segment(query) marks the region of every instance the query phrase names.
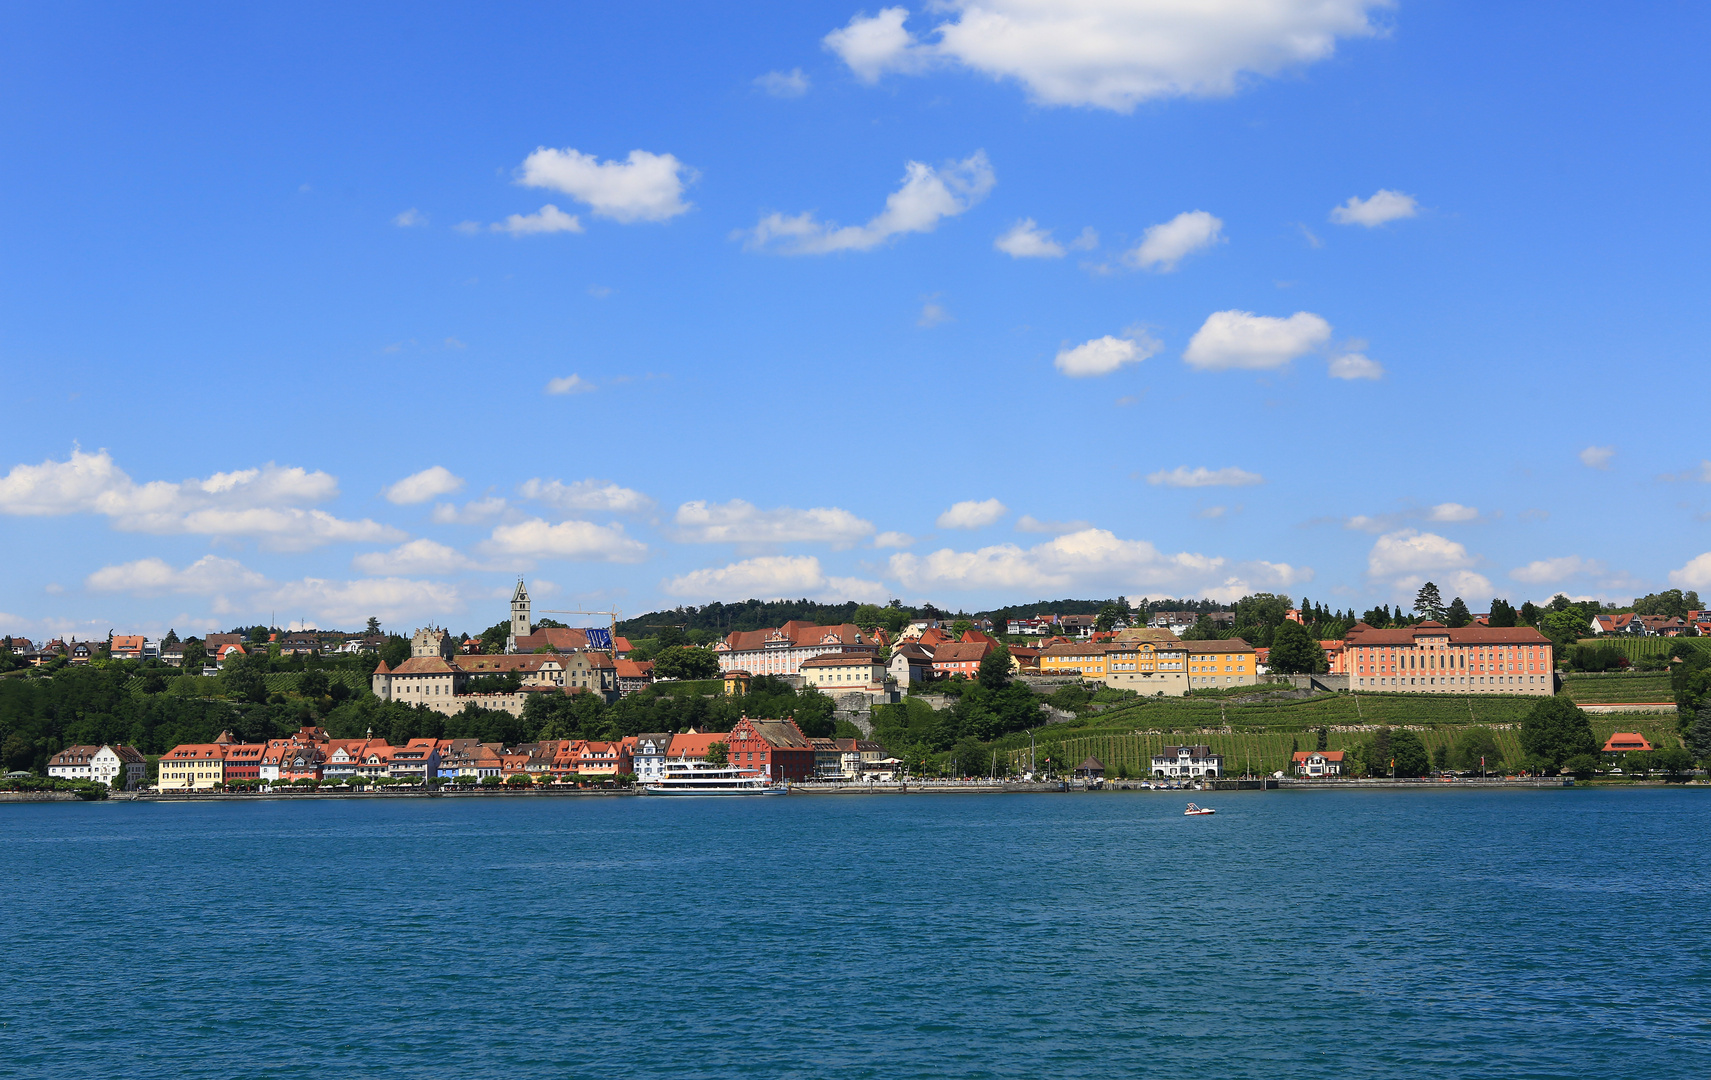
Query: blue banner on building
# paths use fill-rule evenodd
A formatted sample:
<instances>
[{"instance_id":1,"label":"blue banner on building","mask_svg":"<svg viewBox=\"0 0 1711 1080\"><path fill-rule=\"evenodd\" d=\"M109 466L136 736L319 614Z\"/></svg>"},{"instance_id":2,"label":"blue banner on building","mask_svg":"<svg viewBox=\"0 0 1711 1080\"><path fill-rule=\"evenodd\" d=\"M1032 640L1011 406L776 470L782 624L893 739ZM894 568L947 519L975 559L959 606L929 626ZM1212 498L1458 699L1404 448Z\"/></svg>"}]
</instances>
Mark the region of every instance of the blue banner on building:
<instances>
[{"instance_id":1,"label":"blue banner on building","mask_svg":"<svg viewBox=\"0 0 1711 1080\"><path fill-rule=\"evenodd\" d=\"M585 633L589 648L607 650L612 648L611 631L606 628L585 628Z\"/></svg>"}]
</instances>

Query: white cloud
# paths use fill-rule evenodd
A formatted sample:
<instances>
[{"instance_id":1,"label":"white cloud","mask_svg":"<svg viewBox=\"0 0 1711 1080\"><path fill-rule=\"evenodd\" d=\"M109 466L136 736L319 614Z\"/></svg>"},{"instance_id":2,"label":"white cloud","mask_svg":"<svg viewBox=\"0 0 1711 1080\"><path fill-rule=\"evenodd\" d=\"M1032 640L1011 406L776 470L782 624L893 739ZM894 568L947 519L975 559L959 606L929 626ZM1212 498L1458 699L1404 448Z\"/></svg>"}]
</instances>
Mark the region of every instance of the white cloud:
<instances>
[{"instance_id":1,"label":"white cloud","mask_svg":"<svg viewBox=\"0 0 1711 1080\"><path fill-rule=\"evenodd\" d=\"M413 227L424 226L428 224L428 217L420 212L416 208L412 207L396 215L392 220L395 226L408 228Z\"/></svg>"},{"instance_id":2,"label":"white cloud","mask_svg":"<svg viewBox=\"0 0 1711 1080\"><path fill-rule=\"evenodd\" d=\"M1603 470L1608 469L1609 464L1615 453L1615 446L1589 446L1580 451L1578 457L1582 464L1588 467Z\"/></svg>"},{"instance_id":3,"label":"white cloud","mask_svg":"<svg viewBox=\"0 0 1711 1080\"><path fill-rule=\"evenodd\" d=\"M371 520L345 521L322 511L302 508L337 496L337 481L327 473L273 464L178 482L154 481L139 485L117 467L105 449L92 454L74 448L69 461L16 466L0 480L0 514L19 516L58 516L88 512L108 517L119 530L160 534L192 534L223 538L256 538L273 549L300 549L334 541L392 541L404 538L399 531Z\"/></svg>"},{"instance_id":4,"label":"white cloud","mask_svg":"<svg viewBox=\"0 0 1711 1080\"><path fill-rule=\"evenodd\" d=\"M597 388L593 382L584 379L574 373L566 377L552 378L546 385L545 392L550 395L568 395L594 392Z\"/></svg>"},{"instance_id":5,"label":"white cloud","mask_svg":"<svg viewBox=\"0 0 1711 1080\"><path fill-rule=\"evenodd\" d=\"M1385 370L1383 365L1358 352L1342 354L1330 360L1328 372L1332 378L1347 380L1378 380L1384 376Z\"/></svg>"},{"instance_id":6,"label":"white cloud","mask_svg":"<svg viewBox=\"0 0 1711 1080\"><path fill-rule=\"evenodd\" d=\"M912 546L915 542L915 537L899 531L884 531L875 536L873 543L874 548L906 548Z\"/></svg>"},{"instance_id":7,"label":"white cloud","mask_svg":"<svg viewBox=\"0 0 1711 1080\"><path fill-rule=\"evenodd\" d=\"M775 250L787 254L824 254L833 252L872 250L893 237L909 233L932 232L942 219L959 215L982 200L995 183L994 171L982 150L965 159L938 168L914 161L907 162L901 187L887 198L885 209L864 225L839 227L834 222L819 222L808 211L790 218L776 212L765 217L749 232L733 234L742 237L748 250Z\"/></svg>"},{"instance_id":8,"label":"white cloud","mask_svg":"<svg viewBox=\"0 0 1711 1080\"><path fill-rule=\"evenodd\" d=\"M442 524L467 524L484 522L503 513L509 505L503 497L492 496L478 500L472 500L460 508L452 504L446 503L436 504L431 514L431 521Z\"/></svg>"},{"instance_id":9,"label":"white cloud","mask_svg":"<svg viewBox=\"0 0 1711 1080\"><path fill-rule=\"evenodd\" d=\"M859 13L844 27L828 33L823 39L823 45L838 55L860 80L873 84L886 71L918 71L927 61L927 52L904 27L909 11L902 7L884 8L871 17Z\"/></svg>"},{"instance_id":10,"label":"white cloud","mask_svg":"<svg viewBox=\"0 0 1711 1080\"><path fill-rule=\"evenodd\" d=\"M1678 588L1699 590L1711 588L1711 551L1693 558L1679 569L1671 571L1668 576L1670 584Z\"/></svg>"},{"instance_id":11,"label":"white cloud","mask_svg":"<svg viewBox=\"0 0 1711 1080\"><path fill-rule=\"evenodd\" d=\"M1081 378L1108 375L1126 365L1139 363L1156 354L1163 346L1149 335L1143 333L1131 338L1120 338L1110 335L1090 340L1080 345L1058 351L1053 364L1062 374L1074 378Z\"/></svg>"},{"instance_id":12,"label":"white cloud","mask_svg":"<svg viewBox=\"0 0 1711 1080\"><path fill-rule=\"evenodd\" d=\"M92 592L119 592L148 596L176 593L210 595L241 590L247 591L266 586L267 578L234 560L208 555L181 570L174 568L163 560L152 557L101 568L85 578L85 587Z\"/></svg>"},{"instance_id":13,"label":"white cloud","mask_svg":"<svg viewBox=\"0 0 1711 1080\"><path fill-rule=\"evenodd\" d=\"M1208 248L1222 241L1223 221L1209 213L1197 210L1178 214L1171 221L1147 227L1140 245L1124 254L1124 261L1130 265L1160 272L1174 271L1180 260L1195 252Z\"/></svg>"},{"instance_id":14,"label":"white cloud","mask_svg":"<svg viewBox=\"0 0 1711 1080\"><path fill-rule=\"evenodd\" d=\"M1052 239L1050 230L1040 229L1031 217L1016 222L1009 230L994 241L994 248L1015 258L1059 258L1065 255L1067 249Z\"/></svg>"},{"instance_id":15,"label":"white cloud","mask_svg":"<svg viewBox=\"0 0 1711 1080\"><path fill-rule=\"evenodd\" d=\"M956 503L937 517L936 524L938 528L975 529L986 527L1000 520L1008 511L1007 507L994 497L983 501L965 500Z\"/></svg>"},{"instance_id":16,"label":"white cloud","mask_svg":"<svg viewBox=\"0 0 1711 1080\"><path fill-rule=\"evenodd\" d=\"M874 532L873 524L841 508L824 507L802 510L786 507L762 510L740 498L723 504L711 503L700 500L682 503L674 515L678 540L692 543L730 543L753 545L799 542L825 542L837 547L851 546Z\"/></svg>"},{"instance_id":17,"label":"white cloud","mask_svg":"<svg viewBox=\"0 0 1711 1080\"><path fill-rule=\"evenodd\" d=\"M1373 578L1386 580L1402 593L1410 593L1430 578L1436 583L1446 596L1480 597L1491 593L1492 587L1489 579L1471 569L1481 561L1468 552L1464 545L1433 533L1425 533L1409 528L1379 536L1369 554L1368 572Z\"/></svg>"},{"instance_id":18,"label":"white cloud","mask_svg":"<svg viewBox=\"0 0 1711 1080\"><path fill-rule=\"evenodd\" d=\"M580 233L585 231L577 216L567 214L549 202L531 215L511 214L504 221L491 224L490 229L517 237L565 232Z\"/></svg>"},{"instance_id":19,"label":"white cloud","mask_svg":"<svg viewBox=\"0 0 1711 1080\"><path fill-rule=\"evenodd\" d=\"M1082 531L1092 527L1090 522L1081 520L1067 521L1054 521L1037 519L1031 515L1023 515L1014 526L1018 532L1046 534L1059 534Z\"/></svg>"},{"instance_id":20,"label":"white cloud","mask_svg":"<svg viewBox=\"0 0 1711 1080\"><path fill-rule=\"evenodd\" d=\"M392 503L402 505L421 503L461 489L465 482L442 466L436 465L400 480L386 489L384 495Z\"/></svg>"},{"instance_id":21,"label":"white cloud","mask_svg":"<svg viewBox=\"0 0 1711 1080\"><path fill-rule=\"evenodd\" d=\"M1475 508L1452 502L1447 502L1432 506L1425 516L1428 521L1444 523L1462 523L1476 521L1479 517L1479 511Z\"/></svg>"},{"instance_id":22,"label":"white cloud","mask_svg":"<svg viewBox=\"0 0 1711 1080\"><path fill-rule=\"evenodd\" d=\"M887 72L918 72L937 62L960 65L989 76L1019 80L1037 102L1054 105L1091 106L1127 112L1143 101L1180 96L1231 95L1254 76L1267 76L1330 57L1339 38L1370 36L1380 31L1368 18L1369 11L1390 6L1388 0L1241 0L1229 3L1143 3L1100 0L943 0L926 7L950 14L919 39L906 29L907 9L892 6L873 16L860 15L825 37L825 45L840 56L858 78L871 83Z\"/></svg>"},{"instance_id":23,"label":"white cloud","mask_svg":"<svg viewBox=\"0 0 1711 1080\"><path fill-rule=\"evenodd\" d=\"M754 84L774 97L785 98L797 98L806 94L810 87L810 78L799 68L794 68L790 72L772 71L754 79Z\"/></svg>"},{"instance_id":24,"label":"white cloud","mask_svg":"<svg viewBox=\"0 0 1711 1080\"><path fill-rule=\"evenodd\" d=\"M662 590L673 596L734 601L750 598L779 599L806 597L827 601L853 600L884 603L888 592L882 583L855 578L826 576L817 558L810 556L765 556L733 563L723 567L697 570L662 582Z\"/></svg>"},{"instance_id":25,"label":"white cloud","mask_svg":"<svg viewBox=\"0 0 1711 1080\"><path fill-rule=\"evenodd\" d=\"M1149 484L1178 488L1193 488L1223 486L1250 486L1264 483L1264 476L1232 466L1214 470L1203 466L1192 468L1181 466L1173 470L1163 470L1149 474L1147 480Z\"/></svg>"},{"instance_id":26,"label":"white cloud","mask_svg":"<svg viewBox=\"0 0 1711 1080\"><path fill-rule=\"evenodd\" d=\"M1148 542L1121 539L1105 529L1085 529L1024 549L1014 544L1001 544L963 553L947 548L922 556L900 552L889 558L890 575L912 591L957 590L999 590L1020 592L1106 586L1119 589L1186 586L1216 577L1225 566L1225 560L1193 554L1164 555Z\"/></svg>"},{"instance_id":27,"label":"white cloud","mask_svg":"<svg viewBox=\"0 0 1711 1080\"><path fill-rule=\"evenodd\" d=\"M594 156L569 148L562 150L540 147L524 161L518 182L523 185L560 191L588 205L595 214L621 222L662 221L687 212L692 206L681 199L685 186L699 178L697 173L670 154L656 154L637 149L630 152L625 161L600 161Z\"/></svg>"},{"instance_id":28,"label":"white cloud","mask_svg":"<svg viewBox=\"0 0 1711 1080\"><path fill-rule=\"evenodd\" d=\"M1239 310L1214 312L1196 333L1184 353L1184 360L1193 368L1211 371L1235 369L1262 370L1280 368L1328 340L1331 334L1331 326L1321 316L1300 311L1287 318L1261 316Z\"/></svg>"},{"instance_id":29,"label":"white cloud","mask_svg":"<svg viewBox=\"0 0 1711 1080\"><path fill-rule=\"evenodd\" d=\"M1509 575L1512 579L1530 584L1548 584L1562 581L1572 577L1603 573L1602 563L1576 556L1564 556L1533 561L1524 566L1511 570Z\"/></svg>"},{"instance_id":30,"label":"white cloud","mask_svg":"<svg viewBox=\"0 0 1711 1080\"><path fill-rule=\"evenodd\" d=\"M1195 512L1195 517L1208 520L1215 520L1220 519L1226 516L1228 512L1228 508L1222 505L1213 505L1215 506L1205 507Z\"/></svg>"},{"instance_id":31,"label":"white cloud","mask_svg":"<svg viewBox=\"0 0 1711 1080\"><path fill-rule=\"evenodd\" d=\"M531 558L549 558L626 563L639 562L647 556L647 545L627 536L620 524L601 525L575 520L553 524L537 517L519 522L498 525L480 548L489 555Z\"/></svg>"},{"instance_id":32,"label":"white cloud","mask_svg":"<svg viewBox=\"0 0 1711 1080\"><path fill-rule=\"evenodd\" d=\"M917 325L922 328L931 328L938 325L955 320L945 307L935 301L928 301L923 304L921 312L917 320Z\"/></svg>"},{"instance_id":33,"label":"white cloud","mask_svg":"<svg viewBox=\"0 0 1711 1080\"><path fill-rule=\"evenodd\" d=\"M1382 189L1366 200L1353 196L1330 212L1330 220L1334 223L1348 225L1359 225L1372 228L1394 220L1416 217L1418 210L1418 205L1414 197L1394 190Z\"/></svg>"},{"instance_id":34,"label":"white cloud","mask_svg":"<svg viewBox=\"0 0 1711 1080\"><path fill-rule=\"evenodd\" d=\"M357 555L352 561L352 567L366 574L380 576L422 574L447 574L482 568L479 564L455 549L428 539L415 539L386 552L370 552Z\"/></svg>"},{"instance_id":35,"label":"white cloud","mask_svg":"<svg viewBox=\"0 0 1711 1080\"><path fill-rule=\"evenodd\" d=\"M429 619L462 611L465 605L456 587L444 583L389 577L348 581L308 578L284 584L250 598L254 609L289 611L312 615L323 625L358 627L371 615L388 624L420 623Z\"/></svg>"},{"instance_id":36,"label":"white cloud","mask_svg":"<svg viewBox=\"0 0 1711 1080\"><path fill-rule=\"evenodd\" d=\"M599 512L633 514L644 513L655 506L654 500L639 492L607 481L587 479L568 484L561 481L532 478L524 483L520 489L522 496L568 511L579 512Z\"/></svg>"}]
</instances>

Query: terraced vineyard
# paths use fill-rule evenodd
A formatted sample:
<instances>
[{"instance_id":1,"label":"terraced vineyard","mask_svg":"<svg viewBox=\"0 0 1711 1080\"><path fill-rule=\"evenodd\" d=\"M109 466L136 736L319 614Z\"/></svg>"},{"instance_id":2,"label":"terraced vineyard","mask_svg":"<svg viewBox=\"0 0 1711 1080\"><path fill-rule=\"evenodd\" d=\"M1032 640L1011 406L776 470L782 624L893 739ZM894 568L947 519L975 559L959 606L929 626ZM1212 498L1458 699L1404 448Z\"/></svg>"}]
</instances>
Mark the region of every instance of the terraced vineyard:
<instances>
[{"instance_id":1,"label":"terraced vineyard","mask_svg":"<svg viewBox=\"0 0 1711 1080\"><path fill-rule=\"evenodd\" d=\"M1115 776L1119 766L1126 767L1132 777L1149 775L1151 757L1165 745L1204 744L1223 756L1226 770L1233 776L1248 770L1268 774L1289 768L1292 748L1313 749L1318 745L1316 732L1296 733L1257 731L1183 733L1094 731L1081 730L1039 743L1035 752L1040 763L1048 759L1072 767L1093 755L1107 767L1107 776ZM1593 717L1591 727L1601 744L1616 730L1641 732L1654 746L1679 746L1673 724L1665 717L1640 716L1620 718ZM1417 731L1429 753L1441 746L1451 745L1468 724L1427 727ZM1522 756L1518 726L1493 727L1493 734L1505 761L1519 761ZM1371 737L1368 732L1332 730L1327 734L1328 749L1352 751ZM1029 752L1025 736L1020 747L1008 747L1007 754L1013 768L1027 768Z\"/></svg>"},{"instance_id":2,"label":"terraced vineyard","mask_svg":"<svg viewBox=\"0 0 1711 1080\"><path fill-rule=\"evenodd\" d=\"M1661 672L1641 672L1643 673L1593 674L1570 673L1564 677L1564 693L1578 704L1648 702L1673 703L1669 674Z\"/></svg>"},{"instance_id":3,"label":"terraced vineyard","mask_svg":"<svg viewBox=\"0 0 1711 1080\"><path fill-rule=\"evenodd\" d=\"M1052 725L1034 731L1036 759L1075 765L1092 754L1113 771L1122 764L1134 775L1144 775L1153 753L1163 746L1183 743L1206 744L1225 756L1226 768L1235 773L1247 768L1268 773L1287 768L1292 746L1307 750L1317 745L1317 727L1328 727L1328 748L1350 750L1371 736L1361 729L1383 725L1417 729L1429 752L1452 742L1468 726L1491 726L1506 759L1519 760L1518 725L1538 699L1524 696L1487 697L1363 694L1320 695L1309 699L1274 698L1245 704L1179 698L1153 699L1095 714L1075 725ZM1592 716L1592 729L1601 742L1616 730L1642 732L1656 745L1677 745L1673 718L1659 715ZM1027 766L1029 737L1024 733L1005 736L994 744L1018 768ZM1624 691L1632 694L1647 676L1624 676L1636 681Z\"/></svg>"},{"instance_id":4,"label":"terraced vineyard","mask_svg":"<svg viewBox=\"0 0 1711 1080\"><path fill-rule=\"evenodd\" d=\"M1685 647L1711 652L1711 637L1679 638L1643 637L1632 638L1616 636L1582 639L1579 644L1591 646L1614 646L1632 661L1646 659L1666 662L1671 654Z\"/></svg>"}]
</instances>

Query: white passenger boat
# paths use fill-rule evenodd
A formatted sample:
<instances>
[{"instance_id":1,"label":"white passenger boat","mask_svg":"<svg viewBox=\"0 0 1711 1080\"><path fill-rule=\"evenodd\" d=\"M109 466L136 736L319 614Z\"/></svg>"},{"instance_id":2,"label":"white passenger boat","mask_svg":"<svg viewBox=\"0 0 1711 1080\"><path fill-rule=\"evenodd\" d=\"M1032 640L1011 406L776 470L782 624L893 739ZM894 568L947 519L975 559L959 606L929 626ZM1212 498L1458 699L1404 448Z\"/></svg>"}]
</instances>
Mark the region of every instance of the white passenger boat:
<instances>
[{"instance_id":1,"label":"white passenger boat","mask_svg":"<svg viewBox=\"0 0 1711 1080\"><path fill-rule=\"evenodd\" d=\"M693 796L756 796L785 794L788 790L786 785L772 783L765 776L740 770L733 766L722 766L699 760L666 763L664 776L656 782L643 785L643 792L648 795Z\"/></svg>"},{"instance_id":2,"label":"white passenger boat","mask_svg":"<svg viewBox=\"0 0 1711 1080\"><path fill-rule=\"evenodd\" d=\"M1191 802L1187 806L1185 812L1185 816L1196 816L1211 815L1216 813L1215 809L1209 808L1202 808Z\"/></svg>"}]
</instances>

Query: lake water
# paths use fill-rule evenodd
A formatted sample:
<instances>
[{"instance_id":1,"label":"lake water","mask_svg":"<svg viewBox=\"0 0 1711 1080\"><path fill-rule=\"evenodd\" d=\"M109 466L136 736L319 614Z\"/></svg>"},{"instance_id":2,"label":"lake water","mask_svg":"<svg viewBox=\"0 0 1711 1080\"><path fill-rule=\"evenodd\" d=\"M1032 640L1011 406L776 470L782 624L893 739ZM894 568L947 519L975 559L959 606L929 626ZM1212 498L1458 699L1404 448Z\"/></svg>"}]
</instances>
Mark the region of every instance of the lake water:
<instances>
[{"instance_id":1,"label":"lake water","mask_svg":"<svg viewBox=\"0 0 1711 1080\"><path fill-rule=\"evenodd\" d=\"M1711 791L1553 791L1247 792L1206 796L1217 816L1185 819L1177 794L1118 793L1030 796L866 796L731 800L523 798L222 803L0 805L6 958L0 982L0 1075L47 1077L804 1077L1444 1077L1703 1076L1711 1066L1711 913L1705 840L1711 833Z\"/></svg>"}]
</instances>

